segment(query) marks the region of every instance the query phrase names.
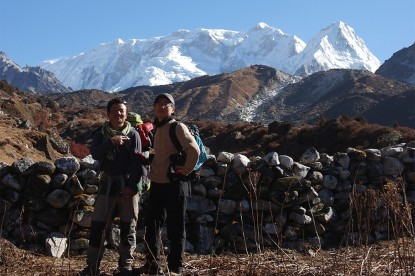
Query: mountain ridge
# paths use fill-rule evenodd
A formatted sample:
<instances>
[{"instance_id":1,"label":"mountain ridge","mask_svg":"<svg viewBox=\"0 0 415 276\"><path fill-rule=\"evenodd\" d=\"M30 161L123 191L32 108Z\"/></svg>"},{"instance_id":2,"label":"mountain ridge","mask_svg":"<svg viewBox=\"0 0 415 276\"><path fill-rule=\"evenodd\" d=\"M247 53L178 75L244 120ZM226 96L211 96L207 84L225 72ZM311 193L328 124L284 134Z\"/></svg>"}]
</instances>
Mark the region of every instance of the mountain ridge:
<instances>
[{"instance_id":1,"label":"mountain ridge","mask_svg":"<svg viewBox=\"0 0 415 276\"><path fill-rule=\"evenodd\" d=\"M254 65L229 73L225 73L212 76L201 76L188 81L166 85L156 86L138 86L114 93L100 92L106 100L110 97L120 97L127 101L129 109L144 115L152 116L153 99L160 93L170 93L175 97L176 109L175 115L182 120L203 120L213 122L235 123L242 122L256 122L262 124L268 124L275 120L302 123L313 123L323 118L330 119L340 116L359 117L366 117L370 123L389 124L396 124L415 128L415 86L410 84L384 78L366 70L336 69L315 73L304 78L297 78L271 67L260 65ZM55 101L69 105L79 101L73 97L77 94L70 93L65 95L49 96ZM94 101L85 100L79 103L82 107L105 107L105 100L98 103L96 96ZM387 117L383 109L388 111ZM395 113L394 108L400 111Z\"/></svg>"},{"instance_id":2,"label":"mountain ridge","mask_svg":"<svg viewBox=\"0 0 415 276\"><path fill-rule=\"evenodd\" d=\"M374 71L379 67L380 62L368 49L361 38L356 35L351 27L340 21L320 31L310 45L306 45L301 39L294 35L288 35L281 31L262 22L247 31L234 31L219 29L199 29L195 31L179 30L167 36L156 37L149 39L131 39L126 42L119 39L110 43L104 43L88 52L67 59L41 64L42 68L52 71L66 85L75 89L97 89L114 92L131 87L143 85L160 85L184 81L204 75L212 75L231 72L255 64L261 64L276 68L289 74L310 74L318 71L341 67L345 69L367 69Z\"/></svg>"}]
</instances>

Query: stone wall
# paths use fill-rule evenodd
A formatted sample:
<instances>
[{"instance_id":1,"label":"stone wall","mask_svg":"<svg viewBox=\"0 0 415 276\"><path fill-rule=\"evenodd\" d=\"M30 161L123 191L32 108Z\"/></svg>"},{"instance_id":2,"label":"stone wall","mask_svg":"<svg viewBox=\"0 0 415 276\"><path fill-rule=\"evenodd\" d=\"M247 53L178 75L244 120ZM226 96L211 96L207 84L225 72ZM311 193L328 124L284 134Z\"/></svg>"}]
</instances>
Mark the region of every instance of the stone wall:
<instances>
[{"instance_id":1,"label":"stone wall","mask_svg":"<svg viewBox=\"0 0 415 276\"><path fill-rule=\"evenodd\" d=\"M217 156L210 155L200 171L200 176L192 180L192 195L189 199L187 214L187 251L204 254L229 250L239 252L254 252L260 249L278 247L292 248L300 251L323 247L367 243L413 234L415 214L415 143L407 143L380 149L359 150L350 148L344 153L337 153L331 156L310 147L297 162L290 157L271 152L262 157L247 157L243 155L222 152ZM81 160L71 157L58 158L53 162L32 162L28 157L17 160L11 165L0 163L0 235L23 248L60 257L65 251L75 254L84 253L88 245L88 232L91 215L101 176L97 171L97 162L89 156ZM138 228L138 251L144 251L142 220L146 212L148 192L143 192L140 210L140 220ZM116 247L119 240L119 231L116 219L107 238L107 247ZM161 235L168 246L168 241L164 230ZM389 227L398 223L406 227Z\"/></svg>"}]
</instances>

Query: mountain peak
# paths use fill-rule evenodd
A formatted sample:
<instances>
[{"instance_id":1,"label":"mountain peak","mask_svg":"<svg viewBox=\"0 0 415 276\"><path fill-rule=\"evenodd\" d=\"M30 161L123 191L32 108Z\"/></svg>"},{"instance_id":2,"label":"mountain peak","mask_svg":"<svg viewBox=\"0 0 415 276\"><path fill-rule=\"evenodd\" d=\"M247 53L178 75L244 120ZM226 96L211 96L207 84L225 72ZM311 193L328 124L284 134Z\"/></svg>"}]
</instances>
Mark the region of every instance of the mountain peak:
<instances>
[{"instance_id":1,"label":"mountain peak","mask_svg":"<svg viewBox=\"0 0 415 276\"><path fill-rule=\"evenodd\" d=\"M261 33L261 31L268 33L274 32L275 33L280 36L284 35L284 32L279 29L270 26L266 23L262 22L260 22L253 28L249 31L248 32L248 33L259 32Z\"/></svg>"},{"instance_id":2,"label":"mountain peak","mask_svg":"<svg viewBox=\"0 0 415 276\"><path fill-rule=\"evenodd\" d=\"M345 23L346 22L341 21L336 21L334 22L326 28L345 28L349 26Z\"/></svg>"},{"instance_id":3,"label":"mountain peak","mask_svg":"<svg viewBox=\"0 0 415 276\"><path fill-rule=\"evenodd\" d=\"M316 37L323 37L329 35L336 36L340 34L342 34L345 38L353 40L356 40L357 37L353 28L349 26L345 23L341 21L339 21L333 23L327 27L321 30Z\"/></svg>"},{"instance_id":4,"label":"mountain peak","mask_svg":"<svg viewBox=\"0 0 415 276\"><path fill-rule=\"evenodd\" d=\"M2 51L0 51L0 68L1 66L4 73L7 70L14 70L20 72L22 72L23 71L21 67L8 57L6 53Z\"/></svg>"},{"instance_id":5,"label":"mountain peak","mask_svg":"<svg viewBox=\"0 0 415 276\"><path fill-rule=\"evenodd\" d=\"M0 79L5 80L10 84L21 90L34 93L43 92L49 93L56 92L70 92L70 89L62 85L62 83L55 77L53 73L44 69L40 67L31 67L27 66L24 68L22 68L9 58L4 52L0 51Z\"/></svg>"},{"instance_id":6,"label":"mountain peak","mask_svg":"<svg viewBox=\"0 0 415 276\"><path fill-rule=\"evenodd\" d=\"M261 22L257 24L256 29L262 29L269 28L271 27L267 24L263 22Z\"/></svg>"},{"instance_id":7,"label":"mountain peak","mask_svg":"<svg viewBox=\"0 0 415 276\"><path fill-rule=\"evenodd\" d=\"M374 72L380 65L379 59L374 56L367 47L362 39L356 35L354 29L343 22L339 21L334 23L323 29L308 43L301 57L302 63L296 73L301 75L308 74L319 71L323 71L329 69L343 68L368 70Z\"/></svg>"}]
</instances>

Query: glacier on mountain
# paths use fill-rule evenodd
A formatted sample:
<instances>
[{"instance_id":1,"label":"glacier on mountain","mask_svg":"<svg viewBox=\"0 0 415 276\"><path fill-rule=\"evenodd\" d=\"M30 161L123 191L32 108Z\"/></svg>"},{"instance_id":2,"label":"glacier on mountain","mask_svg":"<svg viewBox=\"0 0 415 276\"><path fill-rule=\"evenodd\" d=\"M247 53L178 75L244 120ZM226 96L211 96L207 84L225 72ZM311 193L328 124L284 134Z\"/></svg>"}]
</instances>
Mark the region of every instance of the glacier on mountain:
<instances>
[{"instance_id":1,"label":"glacier on mountain","mask_svg":"<svg viewBox=\"0 0 415 276\"><path fill-rule=\"evenodd\" d=\"M73 57L51 62L44 62L40 66L54 73L65 85L75 89L99 89L113 92L136 86L147 85L161 85L184 81L204 75L212 75L234 71L255 64L267 65L293 75L308 75L316 72L335 68L376 70L380 65L379 61L369 50L362 39L357 36L351 27L342 22L337 22L322 30L307 44L295 35L287 35L280 30L261 22L256 26L246 31L234 31L219 29L178 30L170 35L145 39L130 39L126 41L119 39L111 43L104 43L88 52Z\"/></svg>"}]
</instances>

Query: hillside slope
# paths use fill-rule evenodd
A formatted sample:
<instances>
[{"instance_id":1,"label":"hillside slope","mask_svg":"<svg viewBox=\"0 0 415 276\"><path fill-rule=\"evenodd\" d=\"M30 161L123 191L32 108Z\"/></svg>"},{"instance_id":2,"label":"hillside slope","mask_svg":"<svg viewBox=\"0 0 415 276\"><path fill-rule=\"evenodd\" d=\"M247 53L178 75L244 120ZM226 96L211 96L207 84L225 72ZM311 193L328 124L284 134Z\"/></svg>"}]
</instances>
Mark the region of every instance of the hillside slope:
<instances>
[{"instance_id":1,"label":"hillside slope","mask_svg":"<svg viewBox=\"0 0 415 276\"><path fill-rule=\"evenodd\" d=\"M85 91L73 94L70 102L60 104L52 99L24 93L10 86L4 82L0 82L0 98L3 102L0 106L0 161L10 164L15 160L24 157L28 157L34 160L53 160L60 156L73 154L81 158L88 153L88 146L91 141L92 132L103 123L106 118L105 107L101 106L107 101L107 97L115 95L98 91ZM385 145L415 140L415 129L399 126L385 126L367 123L360 117L355 119L347 116L340 116L333 119L320 119L316 124L304 124L278 121L274 121L267 125L261 123L241 122L232 124L224 122L216 122L204 120L193 120L201 129L202 137L207 147L216 155L223 151L235 153L243 153L249 156L254 155L262 155L272 151L298 158L308 147L315 147L318 151L333 154L338 151L344 151L349 147L364 148L385 146ZM97 105L84 106L89 101L97 103Z\"/></svg>"}]
</instances>

